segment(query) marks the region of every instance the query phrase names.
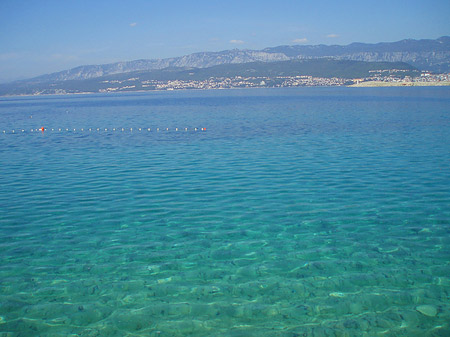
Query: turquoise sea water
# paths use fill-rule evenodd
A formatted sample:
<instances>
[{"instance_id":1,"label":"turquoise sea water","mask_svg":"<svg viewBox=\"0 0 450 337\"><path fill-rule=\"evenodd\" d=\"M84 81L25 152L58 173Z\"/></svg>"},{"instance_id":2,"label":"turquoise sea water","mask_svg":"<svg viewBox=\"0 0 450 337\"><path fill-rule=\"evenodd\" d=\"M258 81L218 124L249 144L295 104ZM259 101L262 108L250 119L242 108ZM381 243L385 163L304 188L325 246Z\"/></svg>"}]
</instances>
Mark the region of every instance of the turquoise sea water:
<instances>
[{"instance_id":1,"label":"turquoise sea water","mask_svg":"<svg viewBox=\"0 0 450 337\"><path fill-rule=\"evenodd\" d=\"M0 336L429 336L450 336L450 88L304 88L300 89L203 91L111 95L0 98ZM45 126L46 132L30 131Z\"/></svg>"}]
</instances>

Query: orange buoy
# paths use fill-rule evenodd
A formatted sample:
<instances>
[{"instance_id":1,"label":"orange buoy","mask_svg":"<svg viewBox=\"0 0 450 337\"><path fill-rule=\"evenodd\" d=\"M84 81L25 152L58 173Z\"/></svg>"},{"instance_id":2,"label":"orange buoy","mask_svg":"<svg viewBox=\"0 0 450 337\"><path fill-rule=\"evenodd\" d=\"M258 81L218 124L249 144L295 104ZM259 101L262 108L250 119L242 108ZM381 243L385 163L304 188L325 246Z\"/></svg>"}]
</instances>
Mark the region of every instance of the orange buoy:
<instances>
[{"instance_id":1,"label":"orange buoy","mask_svg":"<svg viewBox=\"0 0 450 337\"><path fill-rule=\"evenodd\" d=\"M46 128L42 127L40 129L43 133L45 129Z\"/></svg>"}]
</instances>

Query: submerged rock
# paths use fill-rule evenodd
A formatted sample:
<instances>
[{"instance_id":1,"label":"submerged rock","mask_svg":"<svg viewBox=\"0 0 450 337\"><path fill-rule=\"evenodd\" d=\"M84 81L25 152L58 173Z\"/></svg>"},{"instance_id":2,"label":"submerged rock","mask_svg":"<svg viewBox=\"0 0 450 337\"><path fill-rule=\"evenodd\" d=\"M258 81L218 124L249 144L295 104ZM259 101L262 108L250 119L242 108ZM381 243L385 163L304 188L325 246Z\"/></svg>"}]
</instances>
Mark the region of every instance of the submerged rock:
<instances>
[{"instance_id":1,"label":"submerged rock","mask_svg":"<svg viewBox=\"0 0 450 337\"><path fill-rule=\"evenodd\" d=\"M437 311L438 312L436 307L432 305L421 305L416 307L416 310L426 316L433 317L437 315Z\"/></svg>"}]
</instances>

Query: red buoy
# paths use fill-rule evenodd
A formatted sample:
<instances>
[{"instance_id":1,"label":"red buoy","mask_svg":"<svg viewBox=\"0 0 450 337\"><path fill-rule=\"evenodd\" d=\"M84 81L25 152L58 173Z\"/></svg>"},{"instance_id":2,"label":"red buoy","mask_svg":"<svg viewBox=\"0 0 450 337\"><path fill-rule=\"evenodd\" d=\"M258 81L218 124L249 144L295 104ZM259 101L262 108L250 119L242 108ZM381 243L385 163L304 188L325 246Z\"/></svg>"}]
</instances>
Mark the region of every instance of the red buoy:
<instances>
[{"instance_id":1,"label":"red buoy","mask_svg":"<svg viewBox=\"0 0 450 337\"><path fill-rule=\"evenodd\" d=\"M42 127L40 129L43 133L45 129L46 128Z\"/></svg>"}]
</instances>

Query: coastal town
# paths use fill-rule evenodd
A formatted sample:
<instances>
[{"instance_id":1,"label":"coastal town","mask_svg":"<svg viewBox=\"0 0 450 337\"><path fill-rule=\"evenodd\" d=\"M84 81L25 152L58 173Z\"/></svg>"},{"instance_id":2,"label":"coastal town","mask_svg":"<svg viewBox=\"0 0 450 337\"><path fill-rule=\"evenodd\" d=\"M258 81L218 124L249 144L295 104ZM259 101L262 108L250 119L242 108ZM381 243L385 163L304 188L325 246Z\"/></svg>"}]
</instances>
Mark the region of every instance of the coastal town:
<instances>
[{"instance_id":1,"label":"coastal town","mask_svg":"<svg viewBox=\"0 0 450 337\"><path fill-rule=\"evenodd\" d=\"M371 76L366 78L360 79L353 79L353 83L351 86L369 87L372 86L446 86L450 85L450 73L438 74L433 74L426 71L422 71L419 76L412 77L410 76L398 76L391 74L386 74L386 71L371 71Z\"/></svg>"},{"instance_id":2,"label":"coastal town","mask_svg":"<svg viewBox=\"0 0 450 337\"><path fill-rule=\"evenodd\" d=\"M337 86L344 85L348 80L337 78L324 78L308 76L282 76L270 78L271 77L248 77L236 76L231 78L223 77L216 78L214 77L204 80L170 80L166 81L158 80L148 80L140 82L138 78L133 78L123 81L112 81L109 83L114 85L105 89L100 89L100 92L111 92L143 90L172 90L195 89L203 90L210 89L252 88L277 87L321 86Z\"/></svg>"},{"instance_id":3,"label":"coastal town","mask_svg":"<svg viewBox=\"0 0 450 337\"><path fill-rule=\"evenodd\" d=\"M367 77L363 78L351 79L339 78L335 77L329 78L309 76L287 76L265 77L245 77L241 76L229 77L213 77L203 80L140 80L138 76L123 80L102 81L103 84L107 84L106 88L99 89L99 92L146 91L149 90L176 90L195 89L199 90L216 89L249 88L267 88L300 87L323 86L394 86L431 85L450 85L450 74L434 74L427 72L421 72L419 76L414 77L402 75L402 70L393 71L375 70Z\"/></svg>"}]
</instances>

